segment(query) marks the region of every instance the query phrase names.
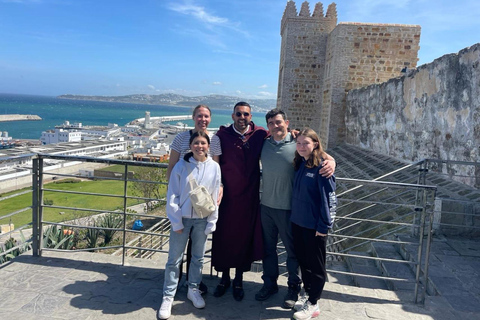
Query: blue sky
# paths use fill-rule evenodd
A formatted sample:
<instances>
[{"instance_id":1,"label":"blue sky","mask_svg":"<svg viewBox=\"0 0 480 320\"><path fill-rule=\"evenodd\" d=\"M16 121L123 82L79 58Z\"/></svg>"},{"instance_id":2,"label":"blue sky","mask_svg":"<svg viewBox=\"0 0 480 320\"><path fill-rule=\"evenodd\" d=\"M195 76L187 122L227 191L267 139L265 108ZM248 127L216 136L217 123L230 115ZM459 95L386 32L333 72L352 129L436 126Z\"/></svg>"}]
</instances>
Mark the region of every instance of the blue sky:
<instances>
[{"instance_id":1,"label":"blue sky","mask_svg":"<svg viewBox=\"0 0 480 320\"><path fill-rule=\"evenodd\" d=\"M176 93L191 96L217 94L239 96L243 98L276 98L280 44L280 22L287 0L42 0L0 0L0 93L36 94L53 96L62 94L109 95ZM361 22L419 24L422 28L419 56L419 65L431 62L444 54L453 53L479 42L480 18L480 0L337 0L338 22ZM298 12L303 1L296 1ZM310 1L311 12L317 2ZM324 2L324 11L331 2Z\"/></svg>"}]
</instances>

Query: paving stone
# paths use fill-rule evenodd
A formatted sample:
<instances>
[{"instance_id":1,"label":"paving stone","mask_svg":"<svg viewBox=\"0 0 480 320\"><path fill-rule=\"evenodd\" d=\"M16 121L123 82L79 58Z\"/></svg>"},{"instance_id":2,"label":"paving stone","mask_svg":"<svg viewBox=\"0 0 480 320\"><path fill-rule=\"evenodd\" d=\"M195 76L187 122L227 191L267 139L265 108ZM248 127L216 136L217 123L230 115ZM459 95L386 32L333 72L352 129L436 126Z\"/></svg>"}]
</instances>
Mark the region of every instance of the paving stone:
<instances>
[{"instance_id":1,"label":"paving stone","mask_svg":"<svg viewBox=\"0 0 480 320\"><path fill-rule=\"evenodd\" d=\"M111 264L112 258L107 258L105 263L101 263L102 254L86 253L71 255L48 251L42 259L25 256L20 264L14 263L0 269L0 279L10 279L8 287L0 286L0 296L9 298L0 300L0 307L2 312L9 312L8 320L77 319L81 320L106 319L154 319L161 300L162 292L164 259L153 261L149 268L149 260L139 263L133 262L126 266ZM472 320L480 314L473 311L465 313L451 308L448 301L442 306L445 310L440 314L433 308L437 305L430 304L423 308L412 303L414 293L355 287L338 283L327 282L320 304L322 319L348 320L385 319L449 319L439 317L447 314L461 319L468 314ZM180 286L174 303L172 319L291 319L294 311L282 309L280 306L287 291L285 275L279 278L280 292L264 302L259 302L254 299L254 295L263 285L260 273L247 272L245 276L244 286L246 293L244 301L238 302L233 299L231 288L222 298L216 298L210 293L206 295L206 308L202 310L195 309L186 296L186 286ZM216 276L204 275L204 281L212 293L219 280ZM52 285L52 270L62 270L62 275L68 275ZM47 271L48 276L43 278L38 270ZM45 258L51 260L48 264L40 260ZM82 263L71 263L69 259L74 259ZM21 271L17 273L15 268L18 264ZM25 262L31 266L25 269ZM34 278L29 275L34 275L40 279ZM477 260L469 260L473 264Z\"/></svg>"},{"instance_id":2,"label":"paving stone","mask_svg":"<svg viewBox=\"0 0 480 320\"><path fill-rule=\"evenodd\" d=\"M50 293L41 293L36 296L29 302L21 307L20 310L21 312L43 316L51 315L56 309L60 309L64 304L68 303L70 299L63 297L57 296Z\"/></svg>"}]
</instances>

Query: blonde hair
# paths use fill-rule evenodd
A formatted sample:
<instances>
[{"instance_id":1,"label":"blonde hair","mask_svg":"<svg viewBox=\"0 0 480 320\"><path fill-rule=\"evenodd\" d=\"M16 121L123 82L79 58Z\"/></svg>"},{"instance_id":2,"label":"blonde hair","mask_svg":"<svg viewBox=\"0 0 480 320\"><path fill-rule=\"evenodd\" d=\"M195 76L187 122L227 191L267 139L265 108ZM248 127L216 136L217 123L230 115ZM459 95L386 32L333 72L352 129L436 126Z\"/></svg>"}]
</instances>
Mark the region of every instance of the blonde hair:
<instances>
[{"instance_id":1,"label":"blonde hair","mask_svg":"<svg viewBox=\"0 0 480 320\"><path fill-rule=\"evenodd\" d=\"M201 105L197 105L193 110L192 114L192 118L195 118L196 113L200 108L204 108L208 110L211 117L211 112L210 108L206 105L199 104Z\"/></svg>"}]
</instances>

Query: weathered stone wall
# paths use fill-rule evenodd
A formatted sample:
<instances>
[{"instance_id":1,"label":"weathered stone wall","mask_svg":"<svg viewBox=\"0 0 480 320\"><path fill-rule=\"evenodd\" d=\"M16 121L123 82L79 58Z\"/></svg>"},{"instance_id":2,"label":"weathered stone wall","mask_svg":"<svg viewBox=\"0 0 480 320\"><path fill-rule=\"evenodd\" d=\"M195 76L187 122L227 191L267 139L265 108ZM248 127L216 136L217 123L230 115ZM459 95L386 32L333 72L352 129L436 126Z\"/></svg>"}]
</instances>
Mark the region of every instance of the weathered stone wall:
<instances>
[{"instance_id":1,"label":"weathered stone wall","mask_svg":"<svg viewBox=\"0 0 480 320\"><path fill-rule=\"evenodd\" d=\"M415 161L427 158L436 158L447 160L480 162L480 43L456 53L446 55L416 69L408 71L404 76L392 79L385 83L352 90L348 93L345 119L346 129L346 142L409 161ZM457 174L478 177L474 185L479 186L480 168L471 166L468 172L457 172Z\"/></svg>"},{"instance_id":2,"label":"weathered stone wall","mask_svg":"<svg viewBox=\"0 0 480 320\"><path fill-rule=\"evenodd\" d=\"M346 92L352 89L363 87L367 85L384 82L401 74L402 69L415 67L418 60L417 55L419 48L421 26L413 25L384 24L340 23L329 36L327 52L327 63L323 96L324 106L322 113L321 137L332 146L345 140L345 104Z\"/></svg>"}]
</instances>

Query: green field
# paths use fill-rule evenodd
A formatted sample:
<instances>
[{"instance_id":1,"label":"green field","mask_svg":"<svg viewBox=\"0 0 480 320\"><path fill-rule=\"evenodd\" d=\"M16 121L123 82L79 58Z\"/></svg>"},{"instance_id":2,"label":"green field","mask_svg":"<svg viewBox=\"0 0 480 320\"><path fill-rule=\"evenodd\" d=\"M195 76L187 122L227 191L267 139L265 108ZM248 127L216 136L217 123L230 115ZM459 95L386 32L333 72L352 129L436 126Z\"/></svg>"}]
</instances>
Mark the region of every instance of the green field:
<instances>
[{"instance_id":1,"label":"green field","mask_svg":"<svg viewBox=\"0 0 480 320\"><path fill-rule=\"evenodd\" d=\"M110 210L123 209L123 198L108 196L89 195L65 193L54 191L44 191L44 204L77 208L76 210L71 210L45 207L43 213L43 221L61 222L95 214L94 212L82 210L83 209ZM54 189L60 191L71 191L115 195L123 195L124 185L123 181L99 180L91 180L72 183L65 182L73 179L67 179L64 181L58 181L44 185L44 189ZM1 195L0 200L0 216L2 216L32 205L32 192L28 193L12 198L1 200L11 194L19 193L20 189L18 191L6 193ZM31 222L32 220L32 211L30 209L26 211L7 218L1 219L0 224L7 224L11 221L16 228ZM128 183L127 196L142 196L133 192L132 183ZM128 199L127 206L135 205L144 201L133 199ZM162 194L166 192L165 185L160 186Z\"/></svg>"}]
</instances>

